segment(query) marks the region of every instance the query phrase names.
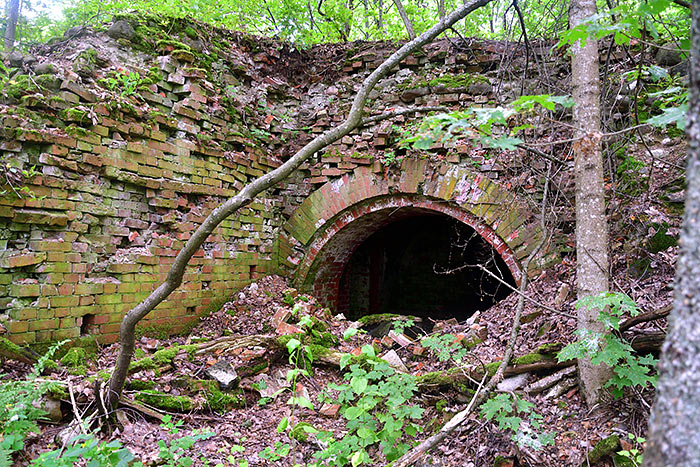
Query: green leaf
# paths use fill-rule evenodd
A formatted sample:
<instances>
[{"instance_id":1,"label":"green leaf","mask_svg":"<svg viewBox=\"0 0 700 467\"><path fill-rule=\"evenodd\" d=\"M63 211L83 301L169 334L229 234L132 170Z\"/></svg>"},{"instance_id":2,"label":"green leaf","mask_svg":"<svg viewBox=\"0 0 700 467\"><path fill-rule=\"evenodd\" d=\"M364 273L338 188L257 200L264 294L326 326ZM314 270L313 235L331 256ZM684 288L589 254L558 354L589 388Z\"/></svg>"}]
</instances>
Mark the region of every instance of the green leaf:
<instances>
[{"instance_id":1,"label":"green leaf","mask_svg":"<svg viewBox=\"0 0 700 467\"><path fill-rule=\"evenodd\" d=\"M285 431L289 425L289 421L288 417L284 417L280 422L277 427L277 429L276 429L278 433L281 433Z\"/></svg>"},{"instance_id":2,"label":"green leaf","mask_svg":"<svg viewBox=\"0 0 700 467\"><path fill-rule=\"evenodd\" d=\"M345 354L341 355L339 365L341 370L345 368L351 361L352 359L352 355L348 353L343 353Z\"/></svg>"},{"instance_id":3,"label":"green leaf","mask_svg":"<svg viewBox=\"0 0 700 467\"><path fill-rule=\"evenodd\" d=\"M308 398L301 396L294 397L293 395L287 402L288 405L295 405L312 410L314 410L314 407L312 403Z\"/></svg>"},{"instance_id":4,"label":"green leaf","mask_svg":"<svg viewBox=\"0 0 700 467\"><path fill-rule=\"evenodd\" d=\"M646 122L654 126L663 127L675 123L678 129L685 131L687 120L688 104L684 104L679 106L664 109L662 114L647 119Z\"/></svg>"},{"instance_id":5,"label":"green leaf","mask_svg":"<svg viewBox=\"0 0 700 467\"><path fill-rule=\"evenodd\" d=\"M505 394L500 394L485 402L481 407L480 410L482 414L487 420L491 420L499 413L510 413L512 410L512 403L509 395Z\"/></svg>"},{"instance_id":6,"label":"green leaf","mask_svg":"<svg viewBox=\"0 0 700 467\"><path fill-rule=\"evenodd\" d=\"M352 406L346 409L344 413L345 418L349 420L353 420L360 416L364 411L364 410L358 407Z\"/></svg>"},{"instance_id":7,"label":"green leaf","mask_svg":"<svg viewBox=\"0 0 700 467\"><path fill-rule=\"evenodd\" d=\"M505 150L515 150L522 141L520 138L508 136L505 135L497 138L486 136L481 137L480 141L484 146L489 147L494 149Z\"/></svg>"},{"instance_id":8,"label":"green leaf","mask_svg":"<svg viewBox=\"0 0 700 467\"><path fill-rule=\"evenodd\" d=\"M357 395L362 395L365 391L368 385L368 381L367 378L361 377L353 377L350 382L350 386Z\"/></svg>"},{"instance_id":9,"label":"green leaf","mask_svg":"<svg viewBox=\"0 0 700 467\"><path fill-rule=\"evenodd\" d=\"M301 346L301 342L297 339L293 338L287 342L286 346L288 350L289 353L291 354L297 349Z\"/></svg>"},{"instance_id":10,"label":"green leaf","mask_svg":"<svg viewBox=\"0 0 700 467\"><path fill-rule=\"evenodd\" d=\"M367 345L363 345L361 349L361 353L370 357L376 357L376 353L374 347L370 344L365 344Z\"/></svg>"}]
</instances>

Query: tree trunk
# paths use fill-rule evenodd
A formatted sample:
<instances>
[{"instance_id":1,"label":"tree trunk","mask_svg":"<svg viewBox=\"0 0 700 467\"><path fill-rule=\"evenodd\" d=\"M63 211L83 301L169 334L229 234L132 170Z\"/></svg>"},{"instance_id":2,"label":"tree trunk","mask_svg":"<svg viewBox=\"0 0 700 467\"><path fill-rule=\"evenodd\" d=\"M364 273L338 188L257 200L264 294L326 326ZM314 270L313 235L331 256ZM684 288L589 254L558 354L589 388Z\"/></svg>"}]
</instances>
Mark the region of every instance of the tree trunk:
<instances>
[{"instance_id":1,"label":"tree trunk","mask_svg":"<svg viewBox=\"0 0 700 467\"><path fill-rule=\"evenodd\" d=\"M7 21L4 38L4 46L7 51L13 48L16 36L16 32L19 15L20 0L8 0L7 17Z\"/></svg>"},{"instance_id":2,"label":"tree trunk","mask_svg":"<svg viewBox=\"0 0 700 467\"><path fill-rule=\"evenodd\" d=\"M605 210L603 168L600 123L600 97L599 56L597 42L594 37L588 37L584 46L577 44L572 45L572 88L575 104L573 118L576 127L574 148L576 188L575 199L576 209L577 293L578 299L608 291L608 231ZM600 388L610 378L610 368L592 365L589 359L581 359L579 365L580 387L588 405L592 406L598 401ZM580 24L586 19L596 14L596 0L570 0L570 23L572 28ZM603 332L603 324L597 321L598 311L580 307L578 311L578 329Z\"/></svg>"},{"instance_id":3,"label":"tree trunk","mask_svg":"<svg viewBox=\"0 0 700 467\"><path fill-rule=\"evenodd\" d=\"M692 38L690 68L689 149L686 178L688 184L686 190L685 214L681 236L681 249L677 265L674 306L669 318L668 335L662 349L656 398L649 423L649 442L644 457L644 466L697 465L700 459L700 145L700 11L694 3L692 14Z\"/></svg>"},{"instance_id":4,"label":"tree trunk","mask_svg":"<svg viewBox=\"0 0 700 467\"><path fill-rule=\"evenodd\" d=\"M407 31L408 35L411 40L415 39L416 36L411 22L400 0L393 0L394 3L404 24Z\"/></svg>"},{"instance_id":5,"label":"tree trunk","mask_svg":"<svg viewBox=\"0 0 700 467\"><path fill-rule=\"evenodd\" d=\"M439 18L442 19L445 17L445 4L444 0L437 0L437 6Z\"/></svg>"},{"instance_id":6,"label":"tree trunk","mask_svg":"<svg viewBox=\"0 0 700 467\"><path fill-rule=\"evenodd\" d=\"M286 162L276 169L264 175L247 185L236 195L214 209L196 230L176 257L165 281L158 286L150 295L125 315L120 326L120 348L115 368L108 385L107 404L109 408L115 407L120 397L135 347L135 329L138 322L163 301L181 284L185 269L189 261L217 226L224 220L252 201L258 194L284 180L306 160L321 149L345 136L362 123L362 116L367 96L381 78L386 76L404 59L414 51L431 42L440 34L473 11L487 4L493 0L474 0L462 6L415 39L405 44L386 60L365 79L355 96L347 118L342 124L321 134L308 143Z\"/></svg>"}]
</instances>

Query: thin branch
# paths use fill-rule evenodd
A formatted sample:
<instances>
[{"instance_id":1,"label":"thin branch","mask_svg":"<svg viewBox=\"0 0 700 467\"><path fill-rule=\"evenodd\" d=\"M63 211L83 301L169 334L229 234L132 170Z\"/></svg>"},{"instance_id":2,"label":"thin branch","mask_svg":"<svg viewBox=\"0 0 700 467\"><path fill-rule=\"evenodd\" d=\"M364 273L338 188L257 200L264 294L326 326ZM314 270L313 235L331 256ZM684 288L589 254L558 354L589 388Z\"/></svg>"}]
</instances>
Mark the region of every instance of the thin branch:
<instances>
[{"instance_id":1,"label":"thin branch","mask_svg":"<svg viewBox=\"0 0 700 467\"><path fill-rule=\"evenodd\" d=\"M691 9L691 4L688 2L684 0L671 0L671 2L682 7L684 7L688 9Z\"/></svg>"},{"instance_id":2,"label":"thin branch","mask_svg":"<svg viewBox=\"0 0 700 467\"><path fill-rule=\"evenodd\" d=\"M479 264L475 266L487 273L492 277L500 282L505 286L532 303L544 309L553 313L558 314L570 318L576 318L576 316L570 314L550 307L545 304L534 299L519 289L521 288L516 288L511 285L507 282L500 278L491 271Z\"/></svg>"}]
</instances>

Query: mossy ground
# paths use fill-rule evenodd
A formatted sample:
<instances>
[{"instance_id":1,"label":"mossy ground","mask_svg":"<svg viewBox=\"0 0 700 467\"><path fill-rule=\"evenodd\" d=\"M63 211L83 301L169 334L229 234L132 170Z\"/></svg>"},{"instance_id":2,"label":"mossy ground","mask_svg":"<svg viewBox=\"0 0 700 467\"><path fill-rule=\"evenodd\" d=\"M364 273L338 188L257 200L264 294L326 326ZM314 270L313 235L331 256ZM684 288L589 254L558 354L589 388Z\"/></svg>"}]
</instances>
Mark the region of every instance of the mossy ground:
<instances>
[{"instance_id":1,"label":"mossy ground","mask_svg":"<svg viewBox=\"0 0 700 467\"><path fill-rule=\"evenodd\" d=\"M135 399L148 405L154 407L169 411L182 412L187 412L193 409L195 405L191 397L183 396L175 396L152 390L145 390L136 393Z\"/></svg>"}]
</instances>

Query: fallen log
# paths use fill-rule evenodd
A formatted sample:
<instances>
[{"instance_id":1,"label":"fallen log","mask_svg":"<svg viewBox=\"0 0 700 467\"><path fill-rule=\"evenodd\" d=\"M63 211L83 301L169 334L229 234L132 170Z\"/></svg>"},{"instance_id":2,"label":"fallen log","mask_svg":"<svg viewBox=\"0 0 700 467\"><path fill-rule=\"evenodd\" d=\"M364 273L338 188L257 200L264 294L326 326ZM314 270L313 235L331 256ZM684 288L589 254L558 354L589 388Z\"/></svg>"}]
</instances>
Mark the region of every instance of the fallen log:
<instances>
[{"instance_id":1,"label":"fallen log","mask_svg":"<svg viewBox=\"0 0 700 467\"><path fill-rule=\"evenodd\" d=\"M7 359L19 361L30 365L35 364L38 358L36 354L30 350L21 347L5 338L0 337L0 356Z\"/></svg>"},{"instance_id":2,"label":"fallen log","mask_svg":"<svg viewBox=\"0 0 700 467\"><path fill-rule=\"evenodd\" d=\"M528 385L524 388L524 392L531 394L536 394L544 391L555 385L564 378L571 375L576 372L576 367L572 365L556 372L550 375L540 379Z\"/></svg>"},{"instance_id":3,"label":"fallen log","mask_svg":"<svg viewBox=\"0 0 700 467\"><path fill-rule=\"evenodd\" d=\"M667 317L671 310L673 305L669 304L657 310L641 314L630 318L626 320L621 323L619 328L620 332L624 332L628 330L634 326L642 323L656 320Z\"/></svg>"},{"instance_id":4,"label":"fallen log","mask_svg":"<svg viewBox=\"0 0 700 467\"><path fill-rule=\"evenodd\" d=\"M666 332L652 332L654 333L637 334L628 339L627 339L634 350L640 354L645 354L651 352L659 352L666 336Z\"/></svg>"}]
</instances>

